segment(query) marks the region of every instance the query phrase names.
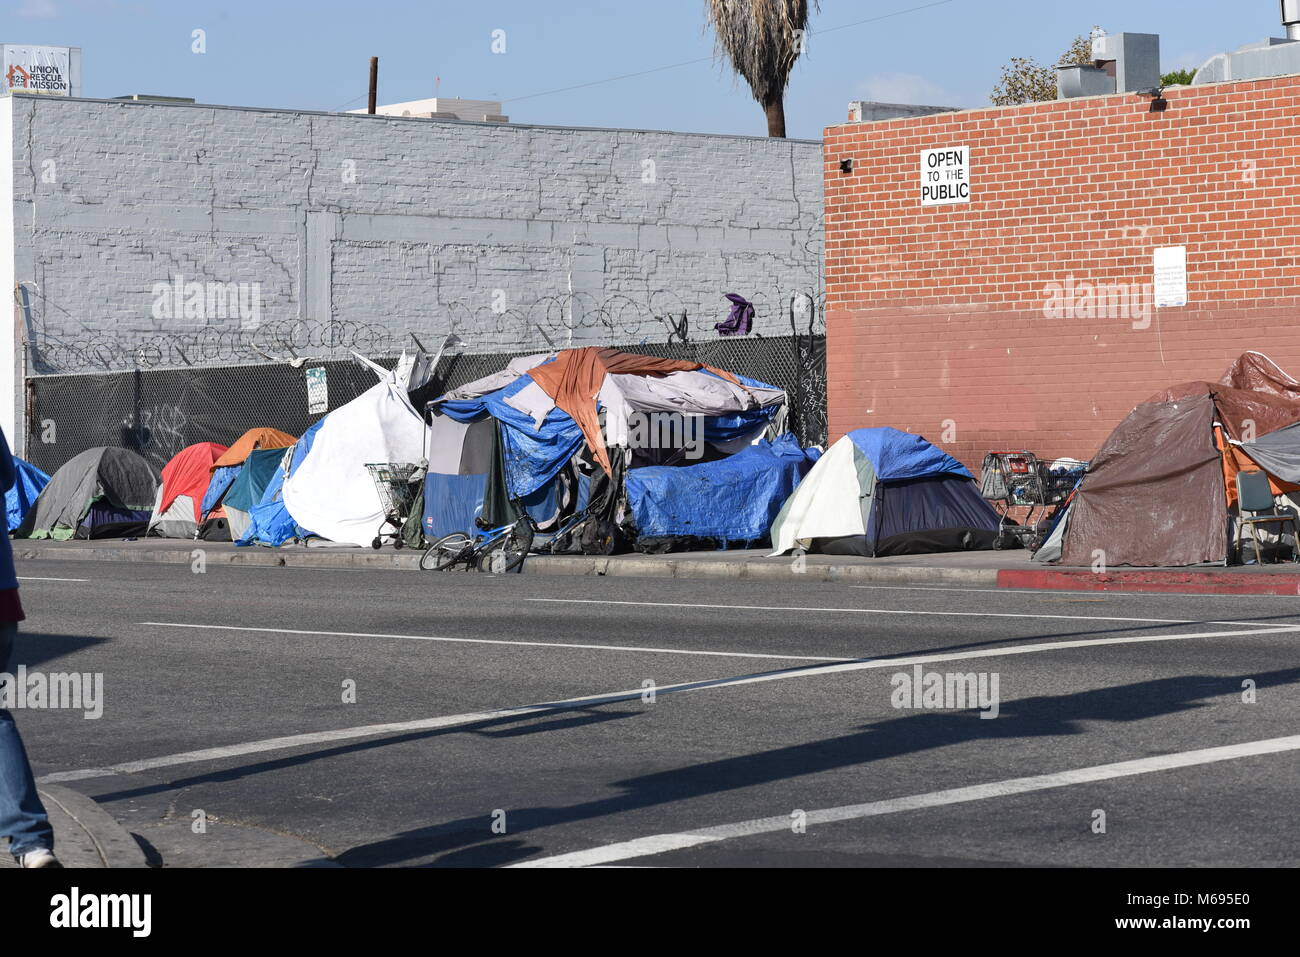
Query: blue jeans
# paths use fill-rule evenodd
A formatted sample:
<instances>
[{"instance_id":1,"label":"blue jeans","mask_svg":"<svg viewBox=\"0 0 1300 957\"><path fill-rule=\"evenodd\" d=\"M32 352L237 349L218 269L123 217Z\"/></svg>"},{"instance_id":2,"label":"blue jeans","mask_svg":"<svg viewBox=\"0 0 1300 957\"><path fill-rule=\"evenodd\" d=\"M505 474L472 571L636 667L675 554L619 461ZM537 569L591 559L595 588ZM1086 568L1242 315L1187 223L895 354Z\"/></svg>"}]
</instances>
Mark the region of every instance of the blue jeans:
<instances>
[{"instance_id":1,"label":"blue jeans","mask_svg":"<svg viewBox=\"0 0 1300 957\"><path fill-rule=\"evenodd\" d=\"M39 849L54 849L53 831L39 797L30 764L13 718L8 710L0 709L0 837L10 837L10 853L17 856ZM13 673L9 666L17 630L17 623L0 623L0 672Z\"/></svg>"}]
</instances>

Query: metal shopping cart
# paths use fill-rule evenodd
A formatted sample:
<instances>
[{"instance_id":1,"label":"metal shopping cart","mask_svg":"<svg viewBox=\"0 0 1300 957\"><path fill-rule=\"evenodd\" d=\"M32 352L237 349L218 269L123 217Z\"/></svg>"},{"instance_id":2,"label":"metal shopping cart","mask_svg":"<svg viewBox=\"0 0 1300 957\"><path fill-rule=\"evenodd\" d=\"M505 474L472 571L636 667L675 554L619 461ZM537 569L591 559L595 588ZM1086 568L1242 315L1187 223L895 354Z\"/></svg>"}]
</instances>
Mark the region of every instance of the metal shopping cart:
<instances>
[{"instance_id":1,"label":"metal shopping cart","mask_svg":"<svg viewBox=\"0 0 1300 957\"><path fill-rule=\"evenodd\" d=\"M395 548L403 548L401 532L403 526L409 517L414 503L423 467L412 463L372 463L365 466L370 474L380 500L384 516L384 520L371 544L374 549L381 548L385 539L390 539ZM395 530L385 531L390 526Z\"/></svg>"},{"instance_id":2,"label":"metal shopping cart","mask_svg":"<svg viewBox=\"0 0 1300 957\"><path fill-rule=\"evenodd\" d=\"M1053 467L1042 461L1031 451L988 452L983 460L981 479L981 495L997 507L1000 517L998 537L994 544L994 548L1003 548L1015 541L1035 552L1050 532L1056 512L1067 499L1087 467L1087 463L1069 459L1069 465ZM1008 517L1013 507L1024 507L1028 509L1023 521L1016 522Z\"/></svg>"}]
</instances>

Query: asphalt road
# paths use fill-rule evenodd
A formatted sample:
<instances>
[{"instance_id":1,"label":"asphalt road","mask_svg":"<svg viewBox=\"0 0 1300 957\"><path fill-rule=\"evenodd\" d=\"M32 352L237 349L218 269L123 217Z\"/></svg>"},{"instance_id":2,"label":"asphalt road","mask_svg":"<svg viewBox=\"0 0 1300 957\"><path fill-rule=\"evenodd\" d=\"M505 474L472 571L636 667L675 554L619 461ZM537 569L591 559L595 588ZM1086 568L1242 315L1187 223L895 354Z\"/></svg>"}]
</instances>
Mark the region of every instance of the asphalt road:
<instances>
[{"instance_id":1,"label":"asphalt road","mask_svg":"<svg viewBox=\"0 0 1300 957\"><path fill-rule=\"evenodd\" d=\"M650 580L280 568L248 568L33 561L19 563L27 616L17 655L31 670L104 674L104 713L95 721L70 710L27 710L17 716L38 774L88 793L144 840L157 864L188 865L494 866L527 863L594 865L1294 866L1300 859L1294 797L1300 774L1300 605L1288 598L1091 594L771 582ZM970 707L896 708L896 679L921 672L972 673L999 682L996 718Z\"/></svg>"}]
</instances>

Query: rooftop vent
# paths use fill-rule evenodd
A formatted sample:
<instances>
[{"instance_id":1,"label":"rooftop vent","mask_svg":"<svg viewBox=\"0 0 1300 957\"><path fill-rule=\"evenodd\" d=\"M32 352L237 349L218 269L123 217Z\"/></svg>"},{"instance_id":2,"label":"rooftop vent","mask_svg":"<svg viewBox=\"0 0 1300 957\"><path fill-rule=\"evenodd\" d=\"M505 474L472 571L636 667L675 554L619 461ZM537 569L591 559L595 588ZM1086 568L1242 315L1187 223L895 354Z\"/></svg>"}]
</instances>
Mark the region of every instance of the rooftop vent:
<instances>
[{"instance_id":1,"label":"rooftop vent","mask_svg":"<svg viewBox=\"0 0 1300 957\"><path fill-rule=\"evenodd\" d=\"M1206 61L1197 71L1193 80L1194 84L1256 79L1300 73L1300 30L1300 0L1281 0L1281 21L1286 30L1286 38L1269 38L1244 46L1233 52L1219 54Z\"/></svg>"}]
</instances>

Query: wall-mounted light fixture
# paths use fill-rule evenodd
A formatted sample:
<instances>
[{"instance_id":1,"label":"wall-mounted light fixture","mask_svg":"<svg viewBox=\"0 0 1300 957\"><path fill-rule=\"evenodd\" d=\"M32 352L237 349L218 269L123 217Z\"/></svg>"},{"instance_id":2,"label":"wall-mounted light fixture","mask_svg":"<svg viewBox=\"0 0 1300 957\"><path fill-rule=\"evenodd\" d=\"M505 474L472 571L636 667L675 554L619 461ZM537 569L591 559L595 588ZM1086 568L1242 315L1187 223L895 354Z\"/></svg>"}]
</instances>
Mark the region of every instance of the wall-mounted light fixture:
<instances>
[{"instance_id":1,"label":"wall-mounted light fixture","mask_svg":"<svg viewBox=\"0 0 1300 957\"><path fill-rule=\"evenodd\" d=\"M839 164L840 172L843 174L850 174L853 169L853 161L851 157L846 159L842 159Z\"/></svg>"},{"instance_id":2,"label":"wall-mounted light fixture","mask_svg":"<svg viewBox=\"0 0 1300 957\"><path fill-rule=\"evenodd\" d=\"M1163 96L1163 86L1150 89L1137 91L1137 95L1150 98L1152 101L1149 108L1149 112L1162 112L1166 110L1168 106L1168 101Z\"/></svg>"}]
</instances>

